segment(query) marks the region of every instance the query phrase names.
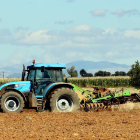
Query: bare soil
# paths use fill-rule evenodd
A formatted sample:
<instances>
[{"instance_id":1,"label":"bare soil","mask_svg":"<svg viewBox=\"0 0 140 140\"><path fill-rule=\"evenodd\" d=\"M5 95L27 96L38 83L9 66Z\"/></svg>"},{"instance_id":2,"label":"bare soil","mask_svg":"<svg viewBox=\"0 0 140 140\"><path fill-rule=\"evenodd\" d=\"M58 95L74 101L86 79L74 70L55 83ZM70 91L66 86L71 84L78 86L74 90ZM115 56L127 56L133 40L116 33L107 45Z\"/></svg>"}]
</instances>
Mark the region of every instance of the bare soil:
<instances>
[{"instance_id":1,"label":"bare soil","mask_svg":"<svg viewBox=\"0 0 140 140\"><path fill-rule=\"evenodd\" d=\"M20 139L25 140L29 139L34 140L48 140L46 139L53 140L57 139L61 140L64 139L71 140L75 140L79 139L88 140L92 139L95 140L111 140L115 139L119 140L123 139L132 140L136 140L140 139L140 110L120 111L111 111L93 112L89 112L67 113L59 113L45 112L39 113L37 112L33 109L27 110L29 109L25 109L22 113L0 113L0 139L8 140L11 139Z\"/></svg>"},{"instance_id":2,"label":"bare soil","mask_svg":"<svg viewBox=\"0 0 140 140\"><path fill-rule=\"evenodd\" d=\"M0 113L0 139L5 140L13 139L16 140L22 139L21 140L57 140L76 140L80 139L85 140L124 140L122 139L129 140L140 140L140 103L127 103L127 104L120 106L117 111L110 111L88 112L66 113L39 112L34 109L24 109L22 113Z\"/></svg>"}]
</instances>

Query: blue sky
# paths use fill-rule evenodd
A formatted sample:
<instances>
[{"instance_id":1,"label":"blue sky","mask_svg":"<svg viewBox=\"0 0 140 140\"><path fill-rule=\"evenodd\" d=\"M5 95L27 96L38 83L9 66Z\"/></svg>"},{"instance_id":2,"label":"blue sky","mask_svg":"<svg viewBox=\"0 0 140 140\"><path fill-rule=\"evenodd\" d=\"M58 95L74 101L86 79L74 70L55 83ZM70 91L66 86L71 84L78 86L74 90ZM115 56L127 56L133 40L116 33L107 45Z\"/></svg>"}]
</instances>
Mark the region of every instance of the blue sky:
<instances>
[{"instance_id":1,"label":"blue sky","mask_svg":"<svg viewBox=\"0 0 140 140\"><path fill-rule=\"evenodd\" d=\"M16 65L31 62L35 58L37 63L46 63L57 62L66 64L67 63L78 60L103 61L108 61L117 63L122 64L132 65L136 60L140 60L140 7L139 9L140 1L138 0L116 0L118 1L110 0L59 0L26 0L22 1L16 0L8 0L6 1L0 0L0 60L1 64L0 68L4 67L8 65Z\"/></svg>"}]
</instances>

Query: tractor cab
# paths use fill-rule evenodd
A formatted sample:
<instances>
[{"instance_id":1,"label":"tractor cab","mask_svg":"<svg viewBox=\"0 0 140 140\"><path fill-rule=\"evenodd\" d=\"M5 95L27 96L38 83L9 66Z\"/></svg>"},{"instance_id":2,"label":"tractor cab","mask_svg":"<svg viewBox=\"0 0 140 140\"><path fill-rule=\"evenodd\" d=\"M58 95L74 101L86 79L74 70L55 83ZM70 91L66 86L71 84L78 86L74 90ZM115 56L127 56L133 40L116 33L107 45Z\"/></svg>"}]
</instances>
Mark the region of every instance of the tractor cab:
<instances>
[{"instance_id":1,"label":"tractor cab","mask_svg":"<svg viewBox=\"0 0 140 140\"><path fill-rule=\"evenodd\" d=\"M30 81L31 83L31 88L33 92L34 90L35 95L38 96L43 96L45 91L47 90L48 86L49 86L53 83L64 82L62 71L62 69L66 68L66 66L64 64L54 63L35 64L35 62L33 62L33 65L27 66L27 81ZM24 71L24 67L23 69L23 73L25 73ZM24 77L25 75L26 74L22 74L23 76ZM22 78L23 81L25 79L23 78Z\"/></svg>"}]
</instances>

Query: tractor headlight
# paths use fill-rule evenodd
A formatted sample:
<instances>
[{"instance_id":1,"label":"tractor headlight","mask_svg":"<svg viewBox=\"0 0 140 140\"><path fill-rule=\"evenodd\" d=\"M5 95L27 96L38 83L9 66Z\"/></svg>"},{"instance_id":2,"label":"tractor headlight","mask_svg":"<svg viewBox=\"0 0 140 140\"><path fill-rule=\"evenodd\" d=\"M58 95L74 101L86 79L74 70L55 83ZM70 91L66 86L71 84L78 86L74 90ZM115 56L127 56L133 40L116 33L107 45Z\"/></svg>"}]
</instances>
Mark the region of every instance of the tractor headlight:
<instances>
[{"instance_id":1,"label":"tractor headlight","mask_svg":"<svg viewBox=\"0 0 140 140\"><path fill-rule=\"evenodd\" d=\"M15 88L25 86L28 84L15 84Z\"/></svg>"},{"instance_id":2,"label":"tractor headlight","mask_svg":"<svg viewBox=\"0 0 140 140\"><path fill-rule=\"evenodd\" d=\"M19 87L19 84L15 84L15 88Z\"/></svg>"}]
</instances>

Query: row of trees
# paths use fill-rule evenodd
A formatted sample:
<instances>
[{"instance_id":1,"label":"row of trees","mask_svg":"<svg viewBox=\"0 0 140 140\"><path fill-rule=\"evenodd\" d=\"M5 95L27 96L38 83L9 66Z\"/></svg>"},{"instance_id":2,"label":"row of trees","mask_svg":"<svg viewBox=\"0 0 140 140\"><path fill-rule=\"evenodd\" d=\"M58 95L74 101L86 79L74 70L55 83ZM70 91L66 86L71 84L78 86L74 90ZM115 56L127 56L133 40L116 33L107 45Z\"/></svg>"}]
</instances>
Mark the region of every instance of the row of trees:
<instances>
[{"instance_id":1,"label":"row of trees","mask_svg":"<svg viewBox=\"0 0 140 140\"><path fill-rule=\"evenodd\" d=\"M123 71L116 71L115 74L111 74L110 72L102 71L101 70L97 72L93 75L96 76L127 76L128 75L129 77L129 74Z\"/></svg>"},{"instance_id":2,"label":"row of trees","mask_svg":"<svg viewBox=\"0 0 140 140\"><path fill-rule=\"evenodd\" d=\"M112 74L111 73L106 71L102 71L100 70L93 75L92 73L87 73L85 69L81 69L80 72L81 77L86 77L101 76L125 76L130 74L128 73L123 72L125 71L116 71L115 74L110 75ZM78 73L76 69L75 71L75 66L73 66L67 69L68 74L72 77L78 77Z\"/></svg>"},{"instance_id":3,"label":"row of trees","mask_svg":"<svg viewBox=\"0 0 140 140\"><path fill-rule=\"evenodd\" d=\"M131 77L131 81L130 81L132 86L137 87L139 87L140 89L140 65L138 61L138 59L135 63L135 64L132 65L130 71L127 72L129 73L126 73L122 71L116 71L115 74L112 75L116 76L125 76L127 75ZM76 71L74 66L70 67L72 68L67 69L68 74L72 77L76 77L78 76L78 72ZM95 73L94 76L111 76L111 73L109 72L103 71L99 71ZM88 73L83 69L81 70L80 71L80 75L83 77L92 77L93 75L92 73Z\"/></svg>"}]
</instances>

